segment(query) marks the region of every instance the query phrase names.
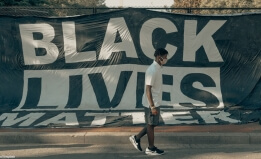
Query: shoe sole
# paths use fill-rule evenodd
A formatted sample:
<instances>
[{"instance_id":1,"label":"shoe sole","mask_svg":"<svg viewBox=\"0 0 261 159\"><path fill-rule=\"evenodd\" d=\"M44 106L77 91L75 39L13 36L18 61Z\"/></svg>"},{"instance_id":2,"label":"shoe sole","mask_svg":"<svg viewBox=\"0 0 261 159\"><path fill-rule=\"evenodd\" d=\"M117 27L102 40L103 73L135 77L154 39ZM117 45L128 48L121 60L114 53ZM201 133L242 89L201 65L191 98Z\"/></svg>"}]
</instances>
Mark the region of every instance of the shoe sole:
<instances>
[{"instance_id":1,"label":"shoe sole","mask_svg":"<svg viewBox=\"0 0 261 159\"><path fill-rule=\"evenodd\" d=\"M145 152L146 155L154 156L163 155L164 153L159 154L157 153L152 153L148 152L150 153Z\"/></svg>"}]
</instances>

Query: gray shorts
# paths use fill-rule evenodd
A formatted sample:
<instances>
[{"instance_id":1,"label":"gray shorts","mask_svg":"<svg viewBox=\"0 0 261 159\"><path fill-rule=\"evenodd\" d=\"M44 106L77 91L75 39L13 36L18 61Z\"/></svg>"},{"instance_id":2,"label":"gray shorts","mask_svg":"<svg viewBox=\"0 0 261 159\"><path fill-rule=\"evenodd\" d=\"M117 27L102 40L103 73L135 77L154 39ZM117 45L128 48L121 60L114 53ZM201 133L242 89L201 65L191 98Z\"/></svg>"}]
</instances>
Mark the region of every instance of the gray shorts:
<instances>
[{"instance_id":1,"label":"gray shorts","mask_svg":"<svg viewBox=\"0 0 261 159\"><path fill-rule=\"evenodd\" d=\"M144 107L145 113L145 120L146 124L151 125L155 125L155 126L159 124L160 109L159 107L154 108L158 111L157 115L152 115L151 110L150 108Z\"/></svg>"}]
</instances>

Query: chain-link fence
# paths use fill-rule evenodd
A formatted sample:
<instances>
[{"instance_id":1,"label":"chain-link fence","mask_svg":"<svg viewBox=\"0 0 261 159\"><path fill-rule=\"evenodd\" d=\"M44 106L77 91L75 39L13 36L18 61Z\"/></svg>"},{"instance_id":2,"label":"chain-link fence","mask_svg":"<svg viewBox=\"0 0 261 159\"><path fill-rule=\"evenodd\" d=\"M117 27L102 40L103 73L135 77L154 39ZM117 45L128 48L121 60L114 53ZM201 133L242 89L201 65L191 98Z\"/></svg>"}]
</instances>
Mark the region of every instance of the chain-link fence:
<instances>
[{"instance_id":1,"label":"chain-link fence","mask_svg":"<svg viewBox=\"0 0 261 159\"><path fill-rule=\"evenodd\" d=\"M97 13L97 8L59 8L33 7L0 7L0 15L19 16L57 16L61 17L66 16L84 15L88 15ZM111 9L104 8L101 10L105 11L109 11Z\"/></svg>"},{"instance_id":2,"label":"chain-link fence","mask_svg":"<svg viewBox=\"0 0 261 159\"><path fill-rule=\"evenodd\" d=\"M68 16L83 15L87 15L101 13L110 11L124 9L122 8L85 8L87 7L81 8L59 8L37 7L0 7L0 15L17 16L41 16L45 17L50 16L56 16L61 17ZM261 8L144 8L142 9L147 9L165 12L181 13L200 14L231 14L240 13L257 12L261 12Z\"/></svg>"},{"instance_id":3,"label":"chain-link fence","mask_svg":"<svg viewBox=\"0 0 261 159\"><path fill-rule=\"evenodd\" d=\"M183 13L200 14L204 15L207 14L232 14L249 13L261 13L261 8L175 8L171 9L171 12L178 13Z\"/></svg>"}]
</instances>

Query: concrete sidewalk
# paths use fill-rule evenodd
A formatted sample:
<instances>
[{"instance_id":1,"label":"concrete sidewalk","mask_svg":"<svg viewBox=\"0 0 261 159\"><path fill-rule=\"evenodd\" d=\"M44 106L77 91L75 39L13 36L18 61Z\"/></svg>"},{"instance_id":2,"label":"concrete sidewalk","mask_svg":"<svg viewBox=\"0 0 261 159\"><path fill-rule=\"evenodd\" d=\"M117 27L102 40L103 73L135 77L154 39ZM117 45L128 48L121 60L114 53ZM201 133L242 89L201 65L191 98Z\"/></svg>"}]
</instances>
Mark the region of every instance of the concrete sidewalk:
<instances>
[{"instance_id":1,"label":"concrete sidewalk","mask_svg":"<svg viewBox=\"0 0 261 159\"><path fill-rule=\"evenodd\" d=\"M86 128L48 128L28 129L24 129L4 128L0 129L0 144L109 144L113 141L114 143L123 144L128 144L129 142L128 137L133 134L135 134L140 131L143 127L136 127L118 127ZM178 126L162 126L156 127L155 132L155 141L159 144L261 144L261 125L257 122L253 123L238 125L200 125ZM147 142L146 136L142 140L142 142Z\"/></svg>"}]
</instances>

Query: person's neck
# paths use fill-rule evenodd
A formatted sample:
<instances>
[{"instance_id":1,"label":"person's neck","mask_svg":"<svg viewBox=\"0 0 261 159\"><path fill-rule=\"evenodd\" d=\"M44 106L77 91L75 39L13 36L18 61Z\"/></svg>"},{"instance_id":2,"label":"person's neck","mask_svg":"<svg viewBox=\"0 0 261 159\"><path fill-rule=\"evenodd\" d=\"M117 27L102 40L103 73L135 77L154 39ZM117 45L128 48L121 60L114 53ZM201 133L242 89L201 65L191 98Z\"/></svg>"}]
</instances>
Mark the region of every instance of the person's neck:
<instances>
[{"instance_id":1,"label":"person's neck","mask_svg":"<svg viewBox=\"0 0 261 159\"><path fill-rule=\"evenodd\" d=\"M162 66L159 60L155 59L156 62L161 66Z\"/></svg>"}]
</instances>

